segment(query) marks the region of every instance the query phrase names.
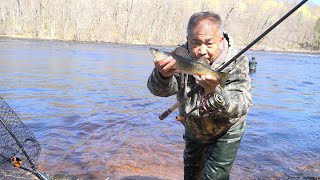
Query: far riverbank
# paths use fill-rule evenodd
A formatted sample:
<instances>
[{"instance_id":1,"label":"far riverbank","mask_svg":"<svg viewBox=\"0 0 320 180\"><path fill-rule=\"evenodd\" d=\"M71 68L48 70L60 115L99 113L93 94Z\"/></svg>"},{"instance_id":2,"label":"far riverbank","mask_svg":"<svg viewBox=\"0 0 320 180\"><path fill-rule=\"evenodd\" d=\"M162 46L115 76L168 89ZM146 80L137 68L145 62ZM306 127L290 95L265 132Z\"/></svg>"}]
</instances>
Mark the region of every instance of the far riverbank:
<instances>
[{"instance_id":1,"label":"far riverbank","mask_svg":"<svg viewBox=\"0 0 320 180\"><path fill-rule=\"evenodd\" d=\"M178 45L168 44L149 44L142 42L138 41L134 41L131 43L119 41L120 42L106 41L88 41L70 40L66 40L56 39L48 37L42 38L37 38L29 36L19 35L15 35L11 36L7 35L0 35L0 39L4 38L21 39L31 40L44 41L52 41L71 42L90 43L96 43L115 44L119 44L137 46L162 46L171 47L175 47ZM309 49L288 48L287 49L270 47L263 45L254 45L254 46L250 48L250 50L255 51L277 52L301 53L314 54L320 54L320 49L315 50ZM247 46L243 46L235 45L238 49L242 49L246 47Z\"/></svg>"}]
</instances>

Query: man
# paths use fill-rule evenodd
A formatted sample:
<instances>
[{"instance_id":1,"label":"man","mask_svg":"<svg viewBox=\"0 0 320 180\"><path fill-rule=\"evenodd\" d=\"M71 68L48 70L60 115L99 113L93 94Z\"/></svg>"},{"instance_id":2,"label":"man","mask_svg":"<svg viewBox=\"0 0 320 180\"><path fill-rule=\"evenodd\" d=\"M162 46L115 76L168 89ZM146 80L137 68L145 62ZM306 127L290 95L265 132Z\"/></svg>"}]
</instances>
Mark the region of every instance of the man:
<instances>
[{"instance_id":1,"label":"man","mask_svg":"<svg viewBox=\"0 0 320 180\"><path fill-rule=\"evenodd\" d=\"M179 115L178 119L182 122L185 128L184 138L185 142L184 159L184 179L229 179L229 175L242 137L246 126L245 119L249 109L252 105L251 94L251 89L248 64L248 58L241 56L222 71L230 74L230 79L228 79L224 87L220 86L217 78L209 75L204 75L199 77L182 73L177 70L172 68L176 60L169 58L159 61L154 60L155 68L148 80L148 88L153 95L166 97L176 94L178 99L184 97L197 83L204 89L197 93L179 108ZM220 16L212 12L202 12L194 14L190 17L187 29L187 43L181 47L186 48L194 60L205 57L208 63L213 69L217 69L229 60L236 54L230 36L222 32L222 24Z\"/></svg>"}]
</instances>

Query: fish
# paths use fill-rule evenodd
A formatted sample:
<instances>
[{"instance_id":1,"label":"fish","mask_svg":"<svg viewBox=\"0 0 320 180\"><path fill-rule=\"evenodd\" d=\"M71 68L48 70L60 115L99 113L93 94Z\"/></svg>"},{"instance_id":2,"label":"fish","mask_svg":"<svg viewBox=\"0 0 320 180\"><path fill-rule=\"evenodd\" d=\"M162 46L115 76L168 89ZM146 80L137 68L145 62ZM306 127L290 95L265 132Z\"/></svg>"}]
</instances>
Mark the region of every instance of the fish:
<instances>
[{"instance_id":1,"label":"fish","mask_svg":"<svg viewBox=\"0 0 320 180\"><path fill-rule=\"evenodd\" d=\"M221 87L224 87L226 83L230 76L230 74L222 72L218 72L212 69L206 62L206 58L204 57L194 60L194 58L189 54L188 50L182 47L178 47L175 51L171 52L162 51L156 48L154 48L150 47L150 51L153 56L154 56L155 60L156 61L160 61L167 58L171 57L176 60L176 64L172 67L175 69L179 70L184 73L187 74L194 75L196 79L200 79L196 76L209 75L214 76L218 81Z\"/></svg>"}]
</instances>

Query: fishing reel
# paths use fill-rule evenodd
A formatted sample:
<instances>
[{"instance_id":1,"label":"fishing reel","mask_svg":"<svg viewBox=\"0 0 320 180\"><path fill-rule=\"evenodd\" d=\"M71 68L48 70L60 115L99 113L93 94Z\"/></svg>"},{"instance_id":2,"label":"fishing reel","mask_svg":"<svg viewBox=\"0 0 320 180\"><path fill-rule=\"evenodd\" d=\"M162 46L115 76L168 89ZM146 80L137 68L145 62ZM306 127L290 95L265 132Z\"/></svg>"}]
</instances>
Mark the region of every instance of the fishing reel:
<instances>
[{"instance_id":1,"label":"fishing reel","mask_svg":"<svg viewBox=\"0 0 320 180\"><path fill-rule=\"evenodd\" d=\"M201 96L200 104L199 108L199 112L200 116L210 115L218 116L226 109L225 106L225 102L222 96L219 94L213 93L215 94L205 96Z\"/></svg>"}]
</instances>

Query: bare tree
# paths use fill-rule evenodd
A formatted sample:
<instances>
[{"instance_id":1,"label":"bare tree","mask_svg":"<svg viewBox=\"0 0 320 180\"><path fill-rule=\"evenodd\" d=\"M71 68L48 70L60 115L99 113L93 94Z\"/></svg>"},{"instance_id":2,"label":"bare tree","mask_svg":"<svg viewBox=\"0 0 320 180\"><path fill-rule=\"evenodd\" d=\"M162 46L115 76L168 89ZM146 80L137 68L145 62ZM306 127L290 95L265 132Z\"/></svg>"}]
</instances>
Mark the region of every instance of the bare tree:
<instances>
[{"instance_id":1,"label":"bare tree","mask_svg":"<svg viewBox=\"0 0 320 180\"><path fill-rule=\"evenodd\" d=\"M174 45L178 44L185 41L186 30L186 26L188 19L193 12L204 11L214 11L220 14L225 21L224 24L225 30L233 36L238 45L245 45L267 28L296 4L289 1L265 0L245 0L241 1L231 0L223 2L216 0L209 1L205 0L193 0L182 2L179 0L157 0L153 1L143 0L70 0L30 0L26 1L16 0L8 0L0 3L0 35L14 36L18 35L27 37L61 39L63 40L96 41L131 43L140 43ZM295 48L306 47L301 44L312 44L317 37L313 28L319 18L320 7L308 4L301 7L298 12L290 17L267 36L272 38L264 38L258 45L263 46L271 46L279 48Z\"/></svg>"}]
</instances>

